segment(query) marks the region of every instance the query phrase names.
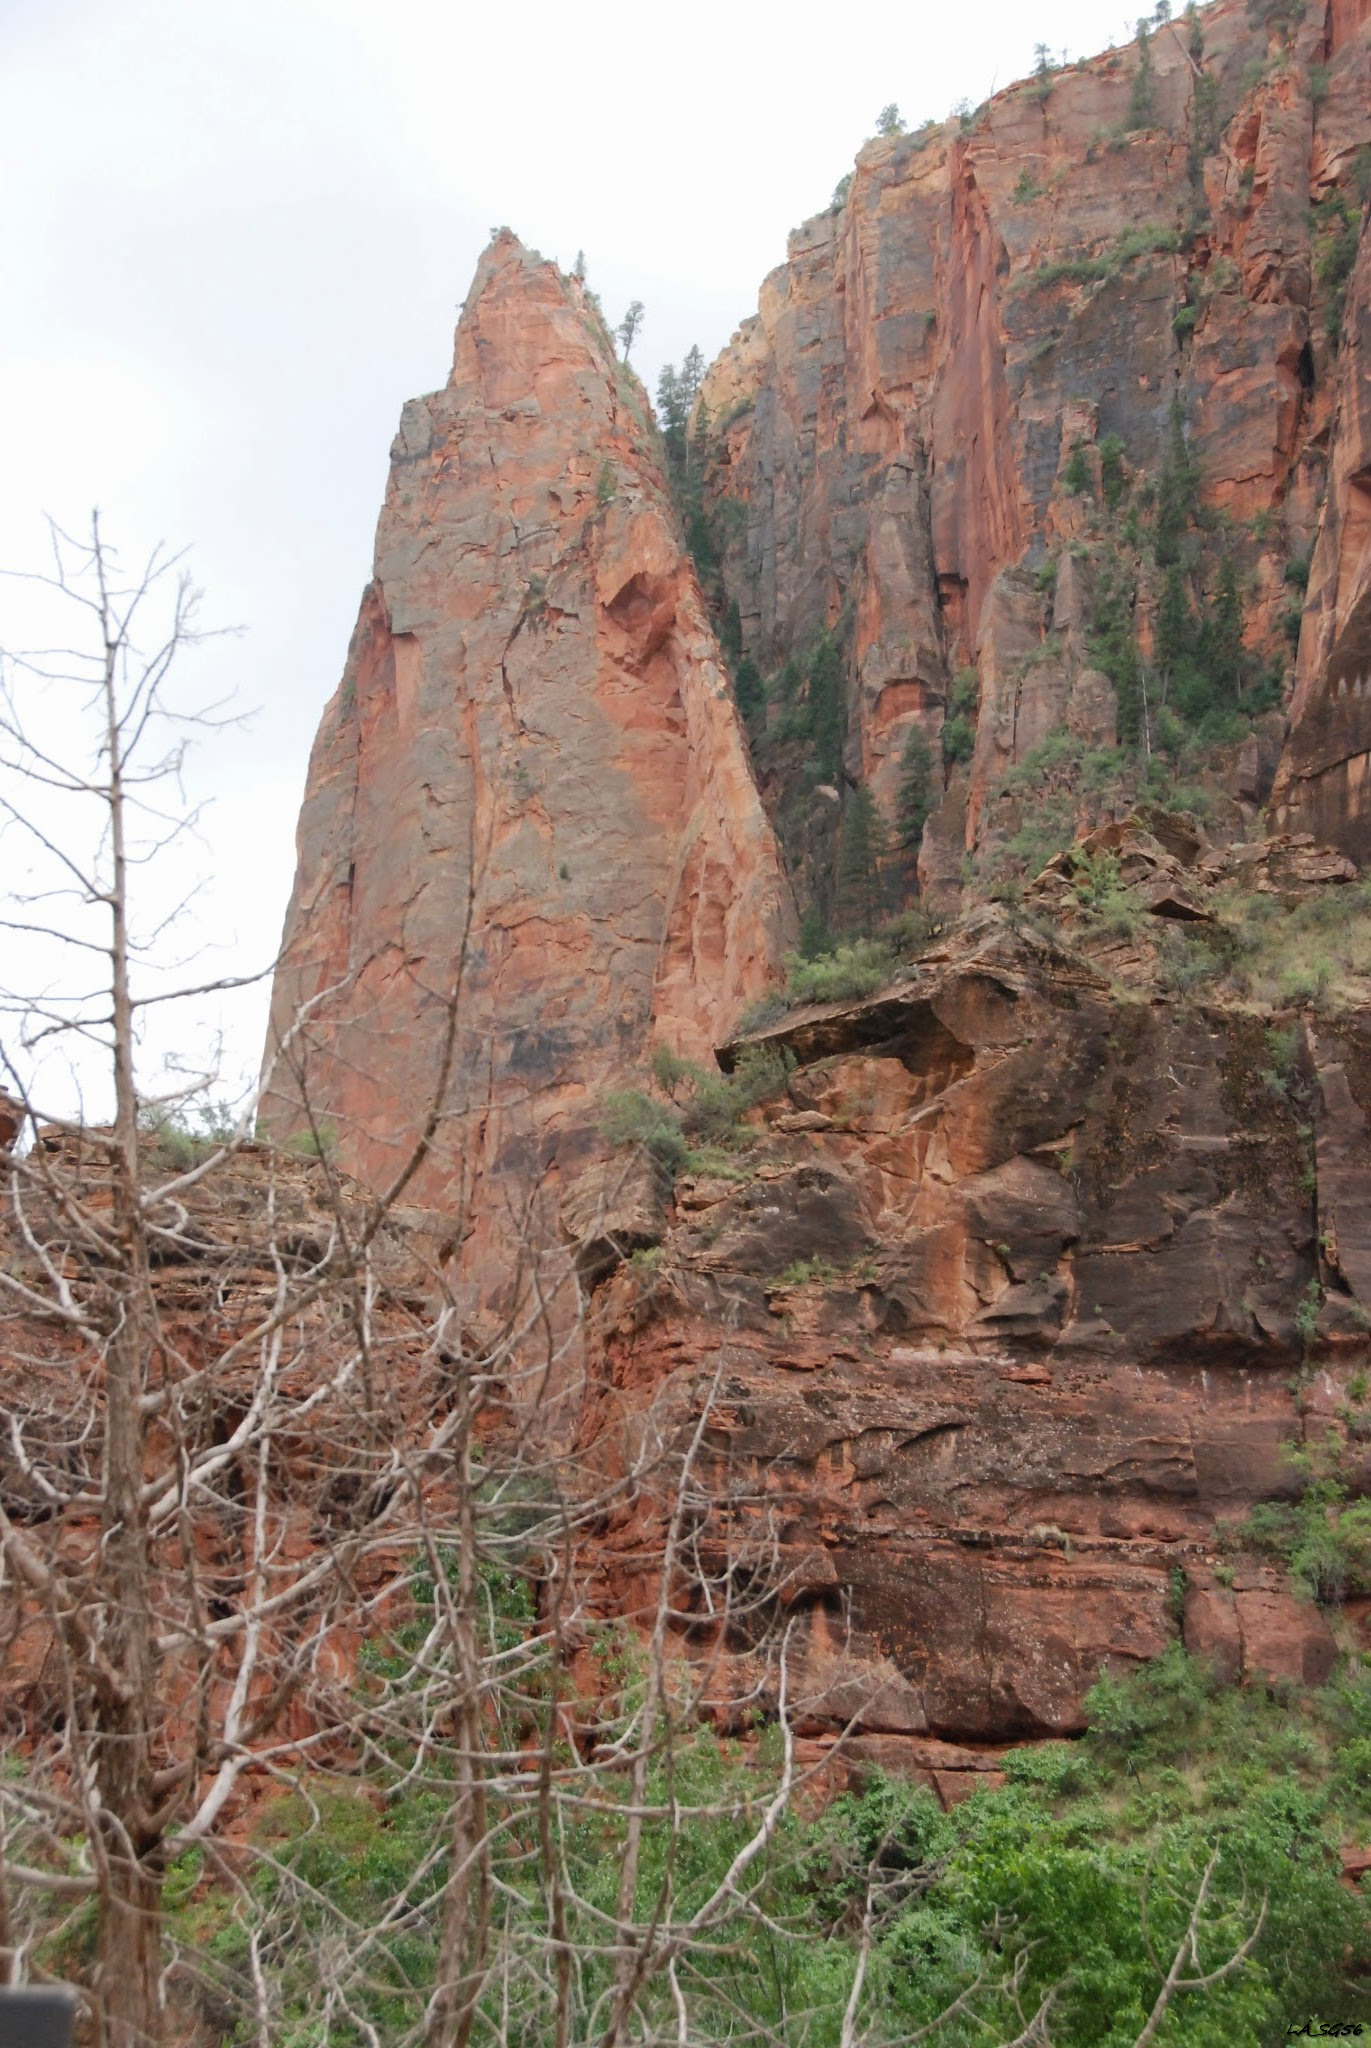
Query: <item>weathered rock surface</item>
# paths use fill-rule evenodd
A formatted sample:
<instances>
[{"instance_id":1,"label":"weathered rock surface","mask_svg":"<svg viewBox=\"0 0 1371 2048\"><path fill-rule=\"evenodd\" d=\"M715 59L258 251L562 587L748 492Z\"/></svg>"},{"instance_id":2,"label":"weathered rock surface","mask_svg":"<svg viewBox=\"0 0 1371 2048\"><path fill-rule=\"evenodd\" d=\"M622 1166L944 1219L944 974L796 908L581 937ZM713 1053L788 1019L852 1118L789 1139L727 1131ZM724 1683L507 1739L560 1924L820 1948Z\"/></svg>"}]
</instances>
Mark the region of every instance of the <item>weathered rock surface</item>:
<instances>
[{"instance_id":1,"label":"weathered rock surface","mask_svg":"<svg viewBox=\"0 0 1371 2048\"><path fill-rule=\"evenodd\" d=\"M972 118L869 143L859 154L845 202L805 223L703 390L723 447L711 475L716 504L732 501L723 574L749 653L770 673L822 626L850 619L847 770L892 810L905 735L920 727L936 749L956 671L978 666L982 705L969 781L956 774L922 844L924 894L955 904L960 856L982 842L987 800L1005 771L1062 724L1099 746L1114 739L1114 695L1088 647L1091 589L1120 522L1101 507L1100 447L1116 435L1127 477L1158 474L1173 395L1180 393L1210 506L1258 528L1235 539L1248 589L1247 644L1280 664L1286 564L1318 540L1283 823L1358 853L1371 836L1361 777L1370 743L1354 691L1366 672L1367 505L1366 246L1336 358L1324 330L1333 287L1311 238L1310 202L1355 187L1352 163L1371 138L1371 18L1364 0L1306 7L1285 51L1239 0L1205 8L1198 65L1179 19L1151 37L1150 116L1131 110L1138 50L1116 50L999 93ZM1063 483L1078 444L1092 484L1083 496ZM1136 626L1146 644L1153 598L1142 592ZM1056 591L1037 575L1049 555L1057 561Z\"/></svg>"},{"instance_id":2,"label":"weathered rock surface","mask_svg":"<svg viewBox=\"0 0 1371 2048\"><path fill-rule=\"evenodd\" d=\"M786 880L756 789L722 664L666 500L640 385L622 366L578 280L533 257L506 231L486 251L459 324L448 387L404 407L374 559L343 683L321 721L299 827L299 864L274 994L269 1057L281 1045L264 1111L277 1132L300 1130L306 1102L345 1166L377 1185L406 1157L437 1086L448 996L461 978L460 1024L434 1148L414 1187L419 1199L441 1201L488 1265L510 1250L535 1181L546 1198L541 1226L555 1240L555 1200L595 1150L602 1092L641 1068L654 1041L705 1056L744 1003L770 980L794 921Z\"/></svg>"},{"instance_id":3,"label":"weathered rock surface","mask_svg":"<svg viewBox=\"0 0 1371 2048\"><path fill-rule=\"evenodd\" d=\"M1238 1676L1322 1682L1334 1653L1326 1622L1266 1568L1225 1589L1214 1577L1216 1524L1299 1489L1282 1444L1337 1424L1341 1382L1365 1356L1371 1273L1363 1247L1371 1045L1364 1019L1307 1035L1299 1060L1322 1092L1315 1173L1303 1107L1270 1080L1267 1020L1254 1014L1146 998L1122 1003L1101 975L982 912L880 997L794 1013L770 1035L798 1059L785 1093L766 1109L748 1182L685 1185L655 1269L624 1268L599 1296L602 1391L587 1443L605 1458L651 1405L692 1418L718 1370L702 1491L729 1506L731 1537L773 1547L780 1601L803 1623L795 1694L804 1727L985 1742L1080 1728L1082 1698L1100 1671L1157 1655L1180 1628L1175 1587L1189 1585L1185 1640ZM649 1517L605 1534L597 1559L602 1598L632 1609L654 1583L661 1535ZM1296 1313L1317 1275L1328 1288L1327 1335L1348 1335L1299 1408L1295 1396L1304 1338Z\"/></svg>"},{"instance_id":4,"label":"weathered rock surface","mask_svg":"<svg viewBox=\"0 0 1371 2048\"><path fill-rule=\"evenodd\" d=\"M1363 234L1359 257L1350 282L1338 365L1326 497L1312 563L1300 644L1296 688L1291 707L1291 732L1273 794L1273 812L1279 826L1309 831L1346 849L1363 862L1371 857L1371 236Z\"/></svg>"},{"instance_id":5,"label":"weathered rock surface","mask_svg":"<svg viewBox=\"0 0 1371 2048\"><path fill-rule=\"evenodd\" d=\"M737 1013L776 980L795 910L719 652L668 500L644 400L582 288L502 234L484 257L458 330L450 385L404 409L369 587L342 683L316 741L274 1008L268 1119L279 1132L313 1129L364 1182L384 1184L423 1126L459 981L458 1027L436 1137L413 1185L488 1296L520 1256L552 1248L594 1303L578 1448L591 1477L703 1426L680 1641L748 1662L753 1622L790 1618L797 1729L818 1763L847 1724L860 1732L834 1769L906 1768L950 1801L996 1772L1005 1742L1079 1730L1090 1684L1183 1638L1234 1680L1322 1682L1336 1648L1325 1619L1270 1566L1217 1571L1216 1525L1299 1490L1284 1444L1342 1429L1371 1318L1371 1022L1162 997L1155 971L1164 933L1213 923L1212 892L1228 886L1289 902L1352 879L1371 845L1371 258L1364 243L1335 347L1310 204L1350 184L1371 127L1371 0L1310 1L1284 50L1239 0L1216 0L1198 65L1185 23L1157 27L1147 121L1132 119L1138 52L1112 52L999 95L976 117L866 146L844 203L802 227L702 394L717 447L707 483L746 650L774 671L822 626L848 628L847 754L832 783L801 773L764 791L797 846L831 846L842 781L866 780L889 812L910 731L938 746L959 669L978 669L975 746L947 775L918 854L922 896L951 926L891 987L863 1002L798 1010L758 1039L795 1059L784 1093L762 1108L741 1178L716 1166L676 1178L597 1135L604 1093L639 1080L654 1044L734 1066ZM1211 833L1162 809L1111 819L1025 882L1020 918L985 906L955 923L967 853L993 851L1026 822L1004 777L1054 731L1110 749L1124 710L1098 650L1095 605L1120 521L1105 491L1108 446L1132 483L1157 472L1179 392L1213 514L1237 553L1252 651L1281 651L1291 560L1314 550L1288 738L1277 710L1229 750ZM591 1607L632 1617L652 1610L663 1564L663 1511L648 1484L573 1561ZM1130 893L1125 927L1104 938L1080 907L1096 862ZM1133 624L1145 652L1156 642L1157 577L1141 578ZM752 1590L725 1620L702 1589L711 1568ZM1272 1023L1294 1064L1273 1079ZM1276 776L1274 836L1257 820Z\"/></svg>"}]
</instances>

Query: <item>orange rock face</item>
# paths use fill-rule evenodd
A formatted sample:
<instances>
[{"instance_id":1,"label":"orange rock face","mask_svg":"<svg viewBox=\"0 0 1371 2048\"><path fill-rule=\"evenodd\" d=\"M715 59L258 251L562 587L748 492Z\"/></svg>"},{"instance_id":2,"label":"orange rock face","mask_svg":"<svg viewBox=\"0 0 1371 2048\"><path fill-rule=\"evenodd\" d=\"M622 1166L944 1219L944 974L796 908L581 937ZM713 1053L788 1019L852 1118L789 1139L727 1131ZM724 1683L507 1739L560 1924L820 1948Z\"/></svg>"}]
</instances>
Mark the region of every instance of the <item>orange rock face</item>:
<instances>
[{"instance_id":1,"label":"orange rock face","mask_svg":"<svg viewBox=\"0 0 1371 2048\"><path fill-rule=\"evenodd\" d=\"M1250 21L1243 0L1206 8L1198 67L1179 20L1151 37L1149 111L1135 107L1138 50L1131 45L1001 93L971 119L867 144L844 203L804 224L703 391L711 420L724 428L711 488L741 505L723 569L750 654L769 673L821 626L850 618L847 770L892 810L904 736L920 726L935 746L957 669L979 666L982 708L976 753L924 837L924 893L955 902L960 855L979 845L998 778L1055 727L1069 725L1096 746L1113 738L1113 691L1092 667L1086 633L1093 576L1114 535L1100 505L1097 445L1116 435L1129 477L1157 476L1173 395L1180 394L1209 506L1257 527L1236 539L1248 587L1247 642L1279 662L1285 563L1313 545L1326 462L1330 502L1320 556L1342 595L1326 601L1322 570L1310 592L1317 611L1344 620L1353 598L1347 556L1361 548L1346 480L1364 470L1364 374L1351 347L1335 362L1324 330L1332 287L1311 238L1310 210L1371 138L1371 31L1362 2L1309 11L1286 52ZM1092 465L1093 503L1063 486L1076 443ZM1328 806L1299 827L1334 837ZM1059 581L1074 548L1080 553L1071 593ZM1301 661L1322 673L1328 636ZM1050 556L1059 582L1037 578Z\"/></svg>"},{"instance_id":2,"label":"orange rock face","mask_svg":"<svg viewBox=\"0 0 1371 2048\"><path fill-rule=\"evenodd\" d=\"M621 365L583 288L503 234L484 256L457 331L451 381L403 410L374 562L342 685L321 721L299 828L299 864L274 994L270 1052L283 1043L265 1110L276 1131L300 1130L306 1101L345 1165L377 1184L405 1154L433 1097L447 998L461 977L459 1033L437 1144L414 1191L490 1248L534 1183L554 1194L593 1154L602 1092L641 1071L654 1041L705 1057L744 1003L770 980L794 922L788 890L711 631L656 468L642 389Z\"/></svg>"}]
</instances>

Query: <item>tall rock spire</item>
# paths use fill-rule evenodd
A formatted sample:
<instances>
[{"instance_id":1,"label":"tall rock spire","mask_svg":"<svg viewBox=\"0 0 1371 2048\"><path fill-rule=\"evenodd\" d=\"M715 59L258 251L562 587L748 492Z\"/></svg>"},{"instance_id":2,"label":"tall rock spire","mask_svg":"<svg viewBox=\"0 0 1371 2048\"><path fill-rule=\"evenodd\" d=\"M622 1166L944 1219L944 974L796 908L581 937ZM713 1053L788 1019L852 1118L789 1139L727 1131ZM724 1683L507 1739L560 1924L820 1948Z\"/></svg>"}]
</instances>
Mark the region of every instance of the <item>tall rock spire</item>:
<instances>
[{"instance_id":1,"label":"tall rock spire","mask_svg":"<svg viewBox=\"0 0 1371 2048\"><path fill-rule=\"evenodd\" d=\"M459 322L448 387L404 406L366 594L340 688L322 715L298 829L298 865L273 996L268 1062L279 1045L263 1112L278 1135L314 1120L334 1127L340 1163L378 1184L404 1155L432 1097L448 990L462 977L458 1049L439 1142L414 1191L420 1201L463 1212L466 1228L487 1239L519 1181L557 1190L594 1151L601 1096L641 1073L655 1042L704 1058L772 977L795 922L788 883L752 778L745 741L689 558L682 552L641 384L619 361L593 299L505 231L485 251Z\"/></svg>"}]
</instances>

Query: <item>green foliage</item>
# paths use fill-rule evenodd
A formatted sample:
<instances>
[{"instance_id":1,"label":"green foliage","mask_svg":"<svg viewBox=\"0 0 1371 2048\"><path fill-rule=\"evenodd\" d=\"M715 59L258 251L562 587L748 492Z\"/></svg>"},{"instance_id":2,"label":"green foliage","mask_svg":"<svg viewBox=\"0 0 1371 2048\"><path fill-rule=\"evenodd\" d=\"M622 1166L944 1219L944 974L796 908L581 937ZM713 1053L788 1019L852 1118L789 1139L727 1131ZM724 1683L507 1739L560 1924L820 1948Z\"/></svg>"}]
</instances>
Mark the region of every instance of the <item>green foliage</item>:
<instances>
[{"instance_id":1,"label":"green foliage","mask_svg":"<svg viewBox=\"0 0 1371 2048\"><path fill-rule=\"evenodd\" d=\"M796 1061L788 1049L771 1046L749 1046L742 1049L731 1075L701 1067L660 1046L653 1054L653 1076L660 1094L650 1095L638 1089L607 1093L601 1104L600 1129L612 1145L642 1147L668 1181L683 1171L717 1170L728 1153L746 1140L745 1118L758 1104L782 1092Z\"/></svg>"},{"instance_id":2,"label":"green foliage","mask_svg":"<svg viewBox=\"0 0 1371 2048\"><path fill-rule=\"evenodd\" d=\"M636 1089L608 1092L601 1105L600 1128L607 1141L614 1146L637 1146L646 1151L665 1176L672 1178L686 1167L688 1152L679 1111Z\"/></svg>"},{"instance_id":3,"label":"green foliage","mask_svg":"<svg viewBox=\"0 0 1371 2048\"><path fill-rule=\"evenodd\" d=\"M1252 27L1278 33L1287 41L1292 37L1305 13L1305 0L1247 0L1247 20Z\"/></svg>"},{"instance_id":4,"label":"green foliage","mask_svg":"<svg viewBox=\"0 0 1371 2048\"><path fill-rule=\"evenodd\" d=\"M852 180L852 172L843 175L836 184L829 204L834 211L840 210L845 205L850 192Z\"/></svg>"},{"instance_id":5,"label":"green foliage","mask_svg":"<svg viewBox=\"0 0 1371 2048\"><path fill-rule=\"evenodd\" d=\"M877 132L880 136L889 137L897 136L905 132L905 124L900 115L897 104L891 102L882 108L877 118Z\"/></svg>"},{"instance_id":6,"label":"green foliage","mask_svg":"<svg viewBox=\"0 0 1371 2048\"><path fill-rule=\"evenodd\" d=\"M849 793L842 812L837 871L837 907L841 930L870 935L883 916L886 905L886 870L889 857L889 837L886 824L865 783L858 783Z\"/></svg>"},{"instance_id":7,"label":"green foliage","mask_svg":"<svg viewBox=\"0 0 1371 2048\"><path fill-rule=\"evenodd\" d=\"M603 459L597 482L597 503L602 507L612 502L617 495L617 480L614 464L608 456Z\"/></svg>"},{"instance_id":8,"label":"green foliage","mask_svg":"<svg viewBox=\"0 0 1371 2048\"><path fill-rule=\"evenodd\" d=\"M1143 701L1141 664L1134 631L1136 576L1122 555L1110 549L1101 561L1095 583L1086 647L1090 661L1111 679L1116 692L1119 739L1126 744L1136 743L1141 736Z\"/></svg>"},{"instance_id":9,"label":"green foliage","mask_svg":"<svg viewBox=\"0 0 1371 2048\"><path fill-rule=\"evenodd\" d=\"M291 1134L285 1141L285 1149L297 1157L304 1159L327 1159L337 1146L339 1134L336 1124L326 1117L315 1120L311 1126Z\"/></svg>"},{"instance_id":10,"label":"green foliage","mask_svg":"<svg viewBox=\"0 0 1371 2048\"><path fill-rule=\"evenodd\" d=\"M823 916L817 904L809 904L801 920L799 939L799 952L802 960L812 960L831 950L831 936Z\"/></svg>"},{"instance_id":11,"label":"green foliage","mask_svg":"<svg viewBox=\"0 0 1371 2048\"><path fill-rule=\"evenodd\" d=\"M1164 568L1180 561L1182 545L1198 505L1198 478L1187 439L1183 404L1179 392L1173 395L1169 410L1167 442L1158 487L1154 540L1156 560Z\"/></svg>"},{"instance_id":12,"label":"green foliage","mask_svg":"<svg viewBox=\"0 0 1371 2048\"><path fill-rule=\"evenodd\" d=\"M893 964L889 947L867 937L839 946L832 952L809 960L797 955L788 956L786 993L793 1005L861 1000L889 982Z\"/></svg>"},{"instance_id":13,"label":"green foliage","mask_svg":"<svg viewBox=\"0 0 1371 2048\"><path fill-rule=\"evenodd\" d=\"M1129 263L1151 253L1173 253L1179 248L1179 237L1175 230L1161 224L1144 224L1120 232L1106 253L1093 257L1069 257L1045 263L1031 273L1028 282L1044 289L1060 282L1083 284L1102 282L1117 275Z\"/></svg>"},{"instance_id":14,"label":"green foliage","mask_svg":"<svg viewBox=\"0 0 1371 2048\"><path fill-rule=\"evenodd\" d=\"M1104 436L1098 445L1101 468L1101 483L1105 503L1111 515L1116 512L1126 494L1127 486L1123 464L1124 444L1119 434L1111 433Z\"/></svg>"},{"instance_id":15,"label":"green foliage","mask_svg":"<svg viewBox=\"0 0 1371 2048\"><path fill-rule=\"evenodd\" d=\"M1218 1525L1218 1540L1226 1551L1255 1553L1284 1563L1299 1587L1312 1599L1324 1605L1338 1605L1348 1597L1371 1591L1371 1500L1351 1498L1347 1447L1339 1432L1331 1429L1320 1442L1283 1445L1287 1462L1304 1483L1297 1501L1259 1502L1242 1522ZM1309 1282L1296 1309L1296 1323L1306 1346L1313 1342L1322 1295L1317 1280Z\"/></svg>"},{"instance_id":16,"label":"green foliage","mask_svg":"<svg viewBox=\"0 0 1371 2048\"><path fill-rule=\"evenodd\" d=\"M1062 477L1063 488L1070 494L1093 497L1093 482L1084 443L1080 438L1073 442L1070 456Z\"/></svg>"},{"instance_id":17,"label":"green foliage","mask_svg":"<svg viewBox=\"0 0 1371 2048\"><path fill-rule=\"evenodd\" d=\"M827 630L819 635L809 657L808 699L810 732L813 741L815 764L821 779L831 782L839 773L846 730L846 694L842 656L834 634Z\"/></svg>"},{"instance_id":18,"label":"green foliage","mask_svg":"<svg viewBox=\"0 0 1371 2048\"><path fill-rule=\"evenodd\" d=\"M1221 120L1219 98L1219 81L1216 74L1200 70L1194 81L1187 159L1187 173L1191 186L1197 191L1202 190L1205 160L1218 150L1221 137Z\"/></svg>"},{"instance_id":19,"label":"green foliage","mask_svg":"<svg viewBox=\"0 0 1371 2048\"><path fill-rule=\"evenodd\" d=\"M1151 43L1149 27L1145 19L1140 19L1137 24L1137 62L1133 77L1125 125L1128 130L1146 129L1154 125L1155 115Z\"/></svg>"},{"instance_id":20,"label":"green foliage","mask_svg":"<svg viewBox=\"0 0 1371 2048\"><path fill-rule=\"evenodd\" d=\"M1042 196L1043 189L1026 166L1021 172L1012 195L1013 202L1017 204L1027 204Z\"/></svg>"},{"instance_id":21,"label":"green foliage","mask_svg":"<svg viewBox=\"0 0 1371 2048\"><path fill-rule=\"evenodd\" d=\"M925 826L941 792L940 778L936 777L933 752L920 727L912 726L907 735L901 758L900 775L896 799L895 832L906 874L907 887L912 887L917 871L917 860Z\"/></svg>"},{"instance_id":22,"label":"green foliage","mask_svg":"<svg viewBox=\"0 0 1371 2048\"><path fill-rule=\"evenodd\" d=\"M954 681L949 704L949 713L943 725L941 742L944 761L949 767L970 759L974 750L979 707L980 687L979 674L973 666L960 670Z\"/></svg>"},{"instance_id":23,"label":"green foliage","mask_svg":"<svg viewBox=\"0 0 1371 2048\"><path fill-rule=\"evenodd\" d=\"M1043 288L1048 288L1060 282L1082 284L1102 281L1110 275L1110 266L1106 258L1093 258L1077 257L1054 260L1040 265L1031 275L1030 283Z\"/></svg>"},{"instance_id":24,"label":"green foliage","mask_svg":"<svg viewBox=\"0 0 1371 2048\"><path fill-rule=\"evenodd\" d=\"M149 1104L140 1110L138 1124L142 1140L157 1153L158 1161L180 1172L191 1169L233 1140L237 1131L237 1117L231 1105L220 1100L178 1105ZM337 1129L330 1124L323 1125L328 1149L336 1142ZM288 1149L299 1150L295 1141L288 1141Z\"/></svg>"},{"instance_id":25,"label":"green foliage","mask_svg":"<svg viewBox=\"0 0 1371 2048\"><path fill-rule=\"evenodd\" d=\"M643 302L635 299L629 305L622 320L614 331L616 338L622 347L624 362L628 362L632 347L641 329L644 318L644 309Z\"/></svg>"},{"instance_id":26,"label":"green foliage","mask_svg":"<svg viewBox=\"0 0 1371 2048\"><path fill-rule=\"evenodd\" d=\"M1314 208L1314 273L1326 295L1325 330L1333 347L1339 347L1348 284L1355 264L1362 224L1362 210L1348 194L1335 188Z\"/></svg>"},{"instance_id":27,"label":"green foliage","mask_svg":"<svg viewBox=\"0 0 1371 2048\"><path fill-rule=\"evenodd\" d=\"M877 2048L919 2035L953 2048L1018 2039L1049 1993L1053 2048L1129 2048L1141 2032L1213 1859L1196 1945L1207 1971L1229 1957L1265 1916L1249 1960L1222 1979L1175 1996L1160 2038L1175 2048L1265 2048L1301 2025L1345 2029L1371 2014L1364 1974L1340 1965L1368 1952L1368 1901L1341 1883L1336 1842L1342 1827L1371 1813L1371 1671L1352 1665L1321 1694L1227 1687L1177 1646L1126 1674L1104 1673L1086 1700L1087 1736L1013 1749L1003 1762L1007 1783L943 1812L931 1793L864 1766L859 1785L818 1811L789 1811L747 1879L752 1910L722 1940L699 1942L681 1975L691 1997L691 2042L769 2040L795 2048L838 2048L863 1926L867 1929L866 1983L854 2014L857 2039ZM440 1747L417 1777L411 1752L373 1753L363 1782L308 1781L264 1810L254 1836L264 1859L245 1883L210 1883L198 1853L175 1867L168 1889L174 1932L212 1982L236 1969L249 1979L249 1932L274 1927L252 1958L265 1972L279 2048L317 2048L320 1958L338 1938L369 1943L368 1968L328 2036L340 2048L410 2039L434 1979L449 1769ZM717 1888L753 1827L775 1757L774 1730L751 1751L686 1728L648 1775L637 1912L646 1914L668 1880L674 1917L684 1919ZM593 2015L614 1968L602 1931L612 1926L626 1821L610 1778L581 1815L568 1811L556 1841L569 1939L578 1947L571 2040L599 2039ZM493 1779L487 1794L503 1936L535 1965L525 1981L546 1982L547 1905L532 1817ZM623 1631L601 1630L590 1646L608 1689L595 1718L602 1743L618 1741L642 1699L642 1657ZM540 2048L553 2036L546 2008L496 1976L477 2033L513 2048ZM518 1642L534 1622L528 1586L515 1572L488 1578L488 1638ZM642 2038L677 2039L675 2002L667 1983L645 1989ZM832 1280L832 1268L812 1259L781 1276L787 1286ZM421 1602L411 1655L425 1632Z\"/></svg>"},{"instance_id":28,"label":"green foliage","mask_svg":"<svg viewBox=\"0 0 1371 2048\"><path fill-rule=\"evenodd\" d=\"M826 1260L816 1257L796 1261L786 1267L780 1276L780 1283L786 1287L796 1287L811 1284L828 1285L836 1276L836 1269Z\"/></svg>"},{"instance_id":29,"label":"green foliage","mask_svg":"<svg viewBox=\"0 0 1371 2048\"><path fill-rule=\"evenodd\" d=\"M739 710L750 730L755 730L764 724L766 705L765 689L759 668L750 656L744 655L738 663L734 676L735 697Z\"/></svg>"}]
</instances>

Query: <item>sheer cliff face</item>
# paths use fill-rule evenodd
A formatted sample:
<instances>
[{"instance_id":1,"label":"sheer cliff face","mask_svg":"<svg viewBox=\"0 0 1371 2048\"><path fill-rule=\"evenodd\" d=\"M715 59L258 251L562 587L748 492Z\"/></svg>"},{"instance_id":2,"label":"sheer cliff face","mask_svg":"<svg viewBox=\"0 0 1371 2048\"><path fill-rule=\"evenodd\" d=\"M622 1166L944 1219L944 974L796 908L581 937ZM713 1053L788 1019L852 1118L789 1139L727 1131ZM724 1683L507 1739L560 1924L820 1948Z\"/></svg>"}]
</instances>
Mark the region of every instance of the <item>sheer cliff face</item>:
<instances>
[{"instance_id":1,"label":"sheer cliff face","mask_svg":"<svg viewBox=\"0 0 1371 2048\"><path fill-rule=\"evenodd\" d=\"M1349 288L1335 391L1327 497L1312 565L1291 717L1292 729L1273 796L1273 811L1282 830L1306 830L1343 846L1361 862L1371 861L1371 236L1364 234Z\"/></svg>"},{"instance_id":2,"label":"sheer cliff face","mask_svg":"<svg viewBox=\"0 0 1371 2048\"><path fill-rule=\"evenodd\" d=\"M482 1237L537 1173L553 1188L592 1150L601 1094L640 1072L654 1041L706 1056L744 1004L772 978L794 918L773 837L757 796L723 668L656 469L641 388L621 366L583 289L503 234L485 254L460 322L449 386L404 408L367 591L341 686L325 712L311 761L268 1051L283 1042L265 1108L274 1130L299 1132L307 1114L337 1134L340 1161L376 1185L406 1153L433 1096L447 997L461 976L457 1056L437 1148L416 1193L455 1212L468 1199Z\"/></svg>"},{"instance_id":3,"label":"sheer cliff face","mask_svg":"<svg viewBox=\"0 0 1371 2048\"><path fill-rule=\"evenodd\" d=\"M1310 1L1286 48L1236 0L1205 9L1198 64L1184 22L1158 29L1150 41L1150 111L1139 127L1133 45L999 95L973 121L874 142L861 151L845 203L795 232L786 264L765 281L758 310L711 371L703 396L724 443L710 480L715 502L736 501L723 573L750 653L770 672L818 627L851 616L848 769L891 805L903 738L917 724L937 743L953 673L975 662L983 692L975 757L925 838L923 880L936 891L987 827L986 805L1003 771L1062 723L1097 743L1114 737L1113 692L1090 666L1083 629L1108 517L1090 531L1086 501L1062 487L1075 444L1083 444L1098 487L1097 444L1118 435L1129 477L1158 473L1172 396L1180 392L1210 507L1234 522L1246 587L1248 644L1278 651L1286 562L1314 544L1326 480L1334 519L1344 472L1365 464L1364 427L1324 329L1330 289L1312 245L1310 206L1342 180L1371 134L1371 10L1366 0ZM1050 556L1075 565L1055 604L1031 574Z\"/></svg>"}]
</instances>

